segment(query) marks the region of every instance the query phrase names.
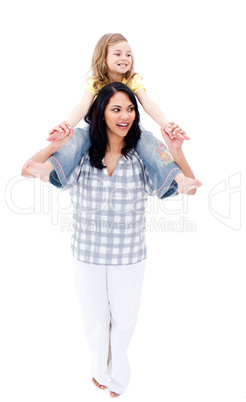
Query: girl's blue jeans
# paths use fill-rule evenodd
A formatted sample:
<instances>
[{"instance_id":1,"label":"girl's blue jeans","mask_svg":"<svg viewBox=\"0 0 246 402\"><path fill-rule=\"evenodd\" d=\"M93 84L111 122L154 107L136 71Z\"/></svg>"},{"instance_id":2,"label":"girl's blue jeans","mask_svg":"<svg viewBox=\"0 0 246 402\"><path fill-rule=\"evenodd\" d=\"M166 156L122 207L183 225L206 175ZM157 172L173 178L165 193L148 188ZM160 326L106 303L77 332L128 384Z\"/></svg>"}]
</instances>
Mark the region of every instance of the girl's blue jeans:
<instances>
[{"instance_id":1,"label":"girl's blue jeans","mask_svg":"<svg viewBox=\"0 0 246 402\"><path fill-rule=\"evenodd\" d=\"M137 144L136 149L142 160L153 183L157 195L160 199L168 197L176 192L177 188L177 184L174 178L181 171L173 159L164 143L155 138L152 133L147 131L141 126L141 136ZM89 132L89 124L84 127L75 129L72 139L62 148L48 159L53 164L54 168L50 175L50 182L57 187L65 187L70 176L76 166L84 154L89 150L91 143Z\"/></svg>"}]
</instances>

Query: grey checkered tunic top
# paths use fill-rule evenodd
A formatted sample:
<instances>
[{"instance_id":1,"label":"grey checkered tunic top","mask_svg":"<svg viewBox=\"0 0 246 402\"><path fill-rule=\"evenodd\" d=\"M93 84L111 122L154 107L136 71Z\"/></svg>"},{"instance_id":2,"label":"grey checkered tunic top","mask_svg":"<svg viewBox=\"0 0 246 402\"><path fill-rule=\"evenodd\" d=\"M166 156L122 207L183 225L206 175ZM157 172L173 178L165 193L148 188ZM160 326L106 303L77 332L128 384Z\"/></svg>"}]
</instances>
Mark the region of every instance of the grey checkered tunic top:
<instances>
[{"instance_id":1,"label":"grey checkered tunic top","mask_svg":"<svg viewBox=\"0 0 246 402\"><path fill-rule=\"evenodd\" d=\"M132 148L127 157L121 156L111 178L105 168L101 170L91 166L88 151L83 157L72 174L65 188L70 190L74 210L73 217L73 229L71 245L73 256L77 259L87 263L110 265L122 265L136 263L146 258L145 231L146 222L145 211L145 206L148 195L154 195L155 191L151 180L137 152Z\"/></svg>"}]
</instances>

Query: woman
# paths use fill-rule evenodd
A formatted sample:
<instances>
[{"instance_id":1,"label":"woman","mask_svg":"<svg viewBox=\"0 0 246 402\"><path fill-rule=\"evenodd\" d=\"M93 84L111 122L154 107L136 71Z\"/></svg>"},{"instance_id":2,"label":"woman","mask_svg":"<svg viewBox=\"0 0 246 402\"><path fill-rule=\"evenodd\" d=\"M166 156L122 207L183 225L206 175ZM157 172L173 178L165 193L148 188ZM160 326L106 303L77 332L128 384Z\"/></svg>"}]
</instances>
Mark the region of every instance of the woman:
<instances>
[{"instance_id":1,"label":"woman","mask_svg":"<svg viewBox=\"0 0 246 402\"><path fill-rule=\"evenodd\" d=\"M139 114L135 97L131 90L122 83L112 83L103 88L87 114L86 121L90 124L91 148L83 157L71 176L66 188L70 190L74 209L74 221L72 239L73 267L76 287L83 312L86 337L92 353L91 370L94 383L101 389L109 388L110 396L117 397L125 391L130 379L130 369L127 357L127 351L137 320L146 259L146 250L144 233L145 221L145 203L149 194L154 196L155 190L147 172L135 148L141 134L139 127ZM163 132L176 162L186 175L182 191L193 195L201 183L195 179L181 149L181 141L168 139ZM47 148L37 154L23 168L22 175L39 175L39 163L45 162L56 149L51 143ZM177 182L173 180L168 185L177 187ZM183 175L179 169L175 180ZM63 145L69 140L65 139L59 146Z\"/></svg>"}]
</instances>

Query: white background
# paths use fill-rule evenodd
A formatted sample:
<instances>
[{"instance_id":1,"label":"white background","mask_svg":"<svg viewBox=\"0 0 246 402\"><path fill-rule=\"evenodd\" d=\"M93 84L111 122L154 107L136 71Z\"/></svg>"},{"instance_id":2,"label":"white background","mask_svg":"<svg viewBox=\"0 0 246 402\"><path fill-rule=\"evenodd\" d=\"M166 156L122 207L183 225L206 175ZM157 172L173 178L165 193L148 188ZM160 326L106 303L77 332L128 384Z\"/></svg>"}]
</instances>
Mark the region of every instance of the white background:
<instances>
[{"instance_id":1,"label":"white background","mask_svg":"<svg viewBox=\"0 0 246 402\"><path fill-rule=\"evenodd\" d=\"M49 128L66 119L83 94L86 74L96 42L105 33L119 32L127 37L135 57L137 71L142 75L149 95L157 102L168 119L177 122L192 139L184 145L184 151L195 174L204 184L195 197L179 197L163 202L152 198L148 205L148 264L138 325L129 351L132 373L131 385L120 399L132 402L143 398L171 402L189 401L238 402L246 399L246 336L245 213L245 138L245 20L244 1L206 1L179 0L142 2L137 0L126 3L96 0L92 2L52 0L39 2L14 0L1 6L1 116L2 140L1 159L3 179L1 218L1 359L1 401L50 402L109 400L108 393L97 390L91 383L89 368L89 354L84 337L83 326L70 267L70 234L71 208L68 195L46 184L21 178L20 171L25 161L46 144ZM158 126L141 110L142 124L161 139Z\"/></svg>"}]
</instances>

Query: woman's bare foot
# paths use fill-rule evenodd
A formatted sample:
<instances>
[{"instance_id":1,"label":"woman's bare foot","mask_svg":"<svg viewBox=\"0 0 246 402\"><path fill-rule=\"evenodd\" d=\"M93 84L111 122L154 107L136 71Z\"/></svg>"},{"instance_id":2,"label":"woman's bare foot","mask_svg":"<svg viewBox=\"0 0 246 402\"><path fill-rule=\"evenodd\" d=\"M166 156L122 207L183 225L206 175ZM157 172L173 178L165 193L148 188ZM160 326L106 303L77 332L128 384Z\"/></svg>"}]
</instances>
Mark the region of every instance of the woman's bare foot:
<instances>
[{"instance_id":1,"label":"woman's bare foot","mask_svg":"<svg viewBox=\"0 0 246 402\"><path fill-rule=\"evenodd\" d=\"M99 384L95 379L96 378L92 378L92 382L97 386L97 388L104 390L107 388L106 386L102 385Z\"/></svg>"},{"instance_id":2,"label":"woman's bare foot","mask_svg":"<svg viewBox=\"0 0 246 402\"><path fill-rule=\"evenodd\" d=\"M119 395L121 394L118 394L114 392L110 391L110 396L113 398L121 396Z\"/></svg>"},{"instance_id":3,"label":"woman's bare foot","mask_svg":"<svg viewBox=\"0 0 246 402\"><path fill-rule=\"evenodd\" d=\"M189 194L194 194L197 188L198 188L203 185L202 184L199 180L190 178L183 175L185 174L179 172L175 178L176 183L177 181L178 187L178 192L181 194L186 194L191 193Z\"/></svg>"},{"instance_id":4,"label":"woman's bare foot","mask_svg":"<svg viewBox=\"0 0 246 402\"><path fill-rule=\"evenodd\" d=\"M54 168L54 167L51 162L39 163L30 160L26 163L25 167L26 171L43 181L49 181L49 177L51 172Z\"/></svg>"}]
</instances>

